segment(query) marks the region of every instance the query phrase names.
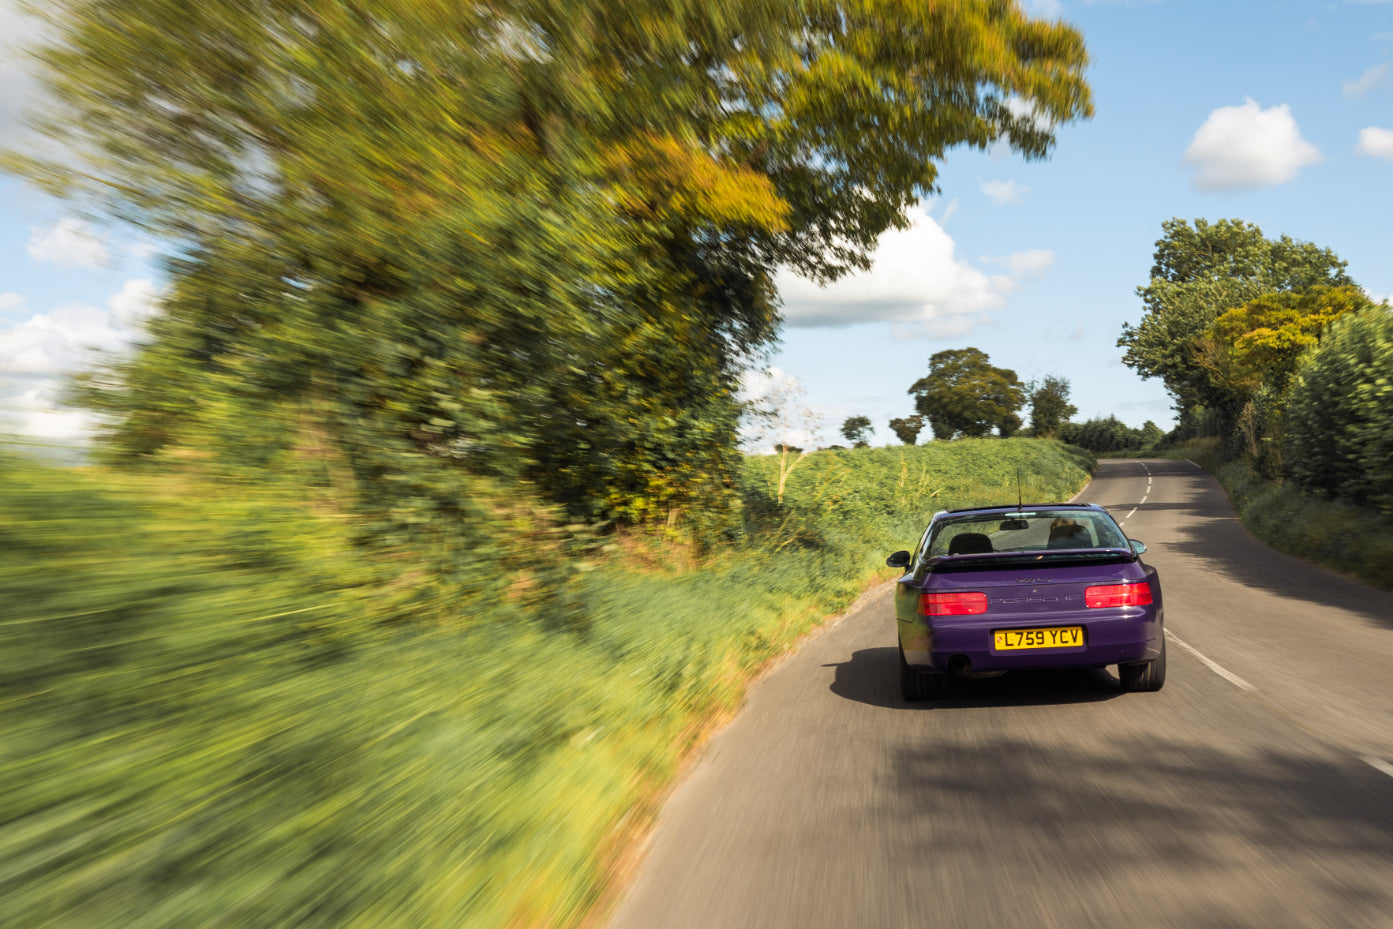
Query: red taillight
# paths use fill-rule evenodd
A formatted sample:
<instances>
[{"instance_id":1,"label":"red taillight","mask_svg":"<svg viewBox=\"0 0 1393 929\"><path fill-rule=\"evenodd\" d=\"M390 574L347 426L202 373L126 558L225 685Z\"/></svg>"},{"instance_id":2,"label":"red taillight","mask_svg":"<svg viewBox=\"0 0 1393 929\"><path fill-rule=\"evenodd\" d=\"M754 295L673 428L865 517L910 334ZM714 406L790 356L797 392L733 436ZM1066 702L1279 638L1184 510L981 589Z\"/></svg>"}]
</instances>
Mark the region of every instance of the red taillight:
<instances>
[{"instance_id":1,"label":"red taillight","mask_svg":"<svg viewBox=\"0 0 1393 929\"><path fill-rule=\"evenodd\" d=\"M1102 608L1149 605L1153 602L1152 593L1148 582L1094 586L1087 587L1085 591L1085 603L1088 608Z\"/></svg>"},{"instance_id":2,"label":"red taillight","mask_svg":"<svg viewBox=\"0 0 1393 929\"><path fill-rule=\"evenodd\" d=\"M919 613L927 616L980 614L987 612L987 596L981 592L948 592L944 593L921 593L919 603Z\"/></svg>"}]
</instances>

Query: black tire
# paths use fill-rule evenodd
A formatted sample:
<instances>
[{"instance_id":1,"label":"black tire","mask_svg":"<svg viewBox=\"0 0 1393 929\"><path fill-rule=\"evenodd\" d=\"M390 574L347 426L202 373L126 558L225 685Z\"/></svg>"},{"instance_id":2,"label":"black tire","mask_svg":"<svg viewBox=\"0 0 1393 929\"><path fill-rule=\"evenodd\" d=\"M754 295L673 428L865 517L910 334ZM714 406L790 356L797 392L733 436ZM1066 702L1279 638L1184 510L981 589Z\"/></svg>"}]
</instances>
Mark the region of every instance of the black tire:
<instances>
[{"instance_id":1,"label":"black tire","mask_svg":"<svg viewBox=\"0 0 1393 929\"><path fill-rule=\"evenodd\" d=\"M899 675L901 695L907 702L918 702L943 695L947 687L947 674L915 671L908 666L902 648L897 648L899 657Z\"/></svg>"},{"instance_id":2,"label":"black tire","mask_svg":"<svg viewBox=\"0 0 1393 929\"><path fill-rule=\"evenodd\" d=\"M1118 667L1122 690L1126 692L1158 692L1164 684L1166 675L1166 649L1165 640L1163 635L1161 652L1157 658L1149 661L1121 664Z\"/></svg>"}]
</instances>

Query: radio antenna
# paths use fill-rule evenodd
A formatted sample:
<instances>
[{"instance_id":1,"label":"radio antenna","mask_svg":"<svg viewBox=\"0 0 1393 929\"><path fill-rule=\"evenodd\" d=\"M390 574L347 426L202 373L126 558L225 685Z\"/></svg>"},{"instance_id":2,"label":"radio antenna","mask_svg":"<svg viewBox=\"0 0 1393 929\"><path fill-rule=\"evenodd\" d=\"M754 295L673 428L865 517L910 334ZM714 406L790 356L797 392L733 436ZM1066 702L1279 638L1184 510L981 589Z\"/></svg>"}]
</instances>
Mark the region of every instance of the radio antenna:
<instances>
[{"instance_id":1,"label":"radio antenna","mask_svg":"<svg viewBox=\"0 0 1393 929\"><path fill-rule=\"evenodd\" d=\"M1018 511L1023 509L1023 503L1020 468L1017 466L1016 471L1018 490Z\"/></svg>"}]
</instances>

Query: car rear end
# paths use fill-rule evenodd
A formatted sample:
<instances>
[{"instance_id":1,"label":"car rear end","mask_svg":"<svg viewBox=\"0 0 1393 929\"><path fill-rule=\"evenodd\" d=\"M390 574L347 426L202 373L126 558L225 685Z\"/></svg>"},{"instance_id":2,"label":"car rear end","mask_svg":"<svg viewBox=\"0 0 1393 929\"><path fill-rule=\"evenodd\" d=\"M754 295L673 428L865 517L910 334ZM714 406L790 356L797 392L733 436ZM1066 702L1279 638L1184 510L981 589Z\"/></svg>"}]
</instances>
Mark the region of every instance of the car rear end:
<instances>
[{"instance_id":1,"label":"car rear end","mask_svg":"<svg viewBox=\"0 0 1393 929\"><path fill-rule=\"evenodd\" d=\"M981 672L1047 668L1096 667L1156 659L1162 648L1162 601L1157 573L1136 558L1120 554L1111 559L1061 558L1027 564L1000 564L1004 559L982 556L902 581L896 598L899 636L905 662L915 672Z\"/></svg>"}]
</instances>

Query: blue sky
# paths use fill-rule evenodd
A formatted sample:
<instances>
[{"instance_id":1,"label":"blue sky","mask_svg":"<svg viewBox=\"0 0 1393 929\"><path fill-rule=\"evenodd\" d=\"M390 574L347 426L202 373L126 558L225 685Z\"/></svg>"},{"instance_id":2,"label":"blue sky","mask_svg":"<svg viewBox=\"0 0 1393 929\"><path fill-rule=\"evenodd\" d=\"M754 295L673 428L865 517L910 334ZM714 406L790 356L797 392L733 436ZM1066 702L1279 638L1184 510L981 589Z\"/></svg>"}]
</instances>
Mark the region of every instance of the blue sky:
<instances>
[{"instance_id":1,"label":"blue sky","mask_svg":"<svg viewBox=\"0 0 1393 929\"><path fill-rule=\"evenodd\" d=\"M1163 388L1123 367L1116 343L1122 324L1141 317L1135 287L1145 283L1163 220L1237 218L1336 250L1355 279L1379 299L1393 293L1393 0L1340 0L1326 3L1156 2L1031 2L1024 5L1036 15L1061 17L1083 31L1093 62L1088 73L1097 106L1094 120L1061 128L1052 158L1030 164L1006 152L952 151L940 173L941 194L924 204L911 230L886 237L874 271L823 291L789 276L780 279L788 323L769 378L799 387L827 443L848 415L870 416L877 444L895 441L886 422L914 412L907 388L926 372L928 356L944 349L976 346L1026 380L1054 373L1069 379L1080 419L1113 414L1135 427L1149 419L1168 429L1174 418ZM60 441L81 436L85 419L56 405L60 373L82 364L86 345L119 351L157 305L159 280L145 243L82 223L56 203L0 177L0 428ZM28 98L24 76L12 59L0 59L0 146L19 140L17 111ZM0 42L27 34L8 0L0 0Z\"/></svg>"}]
</instances>

